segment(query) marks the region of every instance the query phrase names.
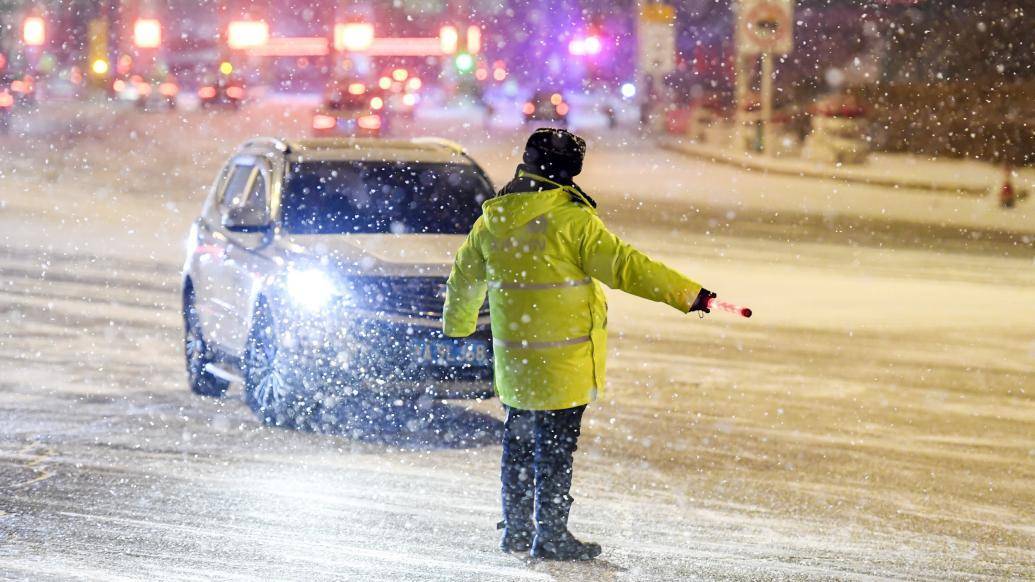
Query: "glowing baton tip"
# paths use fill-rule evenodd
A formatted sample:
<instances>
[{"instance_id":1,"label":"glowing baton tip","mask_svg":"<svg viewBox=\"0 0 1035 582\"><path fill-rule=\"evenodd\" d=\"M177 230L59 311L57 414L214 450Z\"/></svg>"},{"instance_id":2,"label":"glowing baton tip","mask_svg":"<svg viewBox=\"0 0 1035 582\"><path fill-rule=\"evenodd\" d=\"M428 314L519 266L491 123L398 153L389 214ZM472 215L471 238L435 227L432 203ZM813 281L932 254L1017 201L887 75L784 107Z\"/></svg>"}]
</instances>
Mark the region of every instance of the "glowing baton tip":
<instances>
[{"instance_id":1,"label":"glowing baton tip","mask_svg":"<svg viewBox=\"0 0 1035 582\"><path fill-rule=\"evenodd\" d=\"M739 315L746 318L751 318L753 311L749 308L740 306L730 303L720 301L713 297L708 300L707 307L709 310L716 309Z\"/></svg>"}]
</instances>

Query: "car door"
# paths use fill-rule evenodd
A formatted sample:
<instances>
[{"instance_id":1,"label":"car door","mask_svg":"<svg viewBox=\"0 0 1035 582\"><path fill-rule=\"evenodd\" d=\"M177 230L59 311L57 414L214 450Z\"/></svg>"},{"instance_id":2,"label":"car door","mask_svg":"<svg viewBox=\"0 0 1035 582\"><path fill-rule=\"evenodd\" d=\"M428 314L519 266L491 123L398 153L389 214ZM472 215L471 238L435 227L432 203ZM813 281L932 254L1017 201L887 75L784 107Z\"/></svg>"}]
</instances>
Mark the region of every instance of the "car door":
<instances>
[{"instance_id":1,"label":"car door","mask_svg":"<svg viewBox=\"0 0 1035 582\"><path fill-rule=\"evenodd\" d=\"M242 351L249 331L251 316L262 279L272 266L272 260L263 252L269 245L270 230L259 230L250 231L227 231L228 241L225 265L225 273L228 287L233 289L234 293L226 297L231 316L225 327L225 340L235 353ZM255 170L248 184L246 193L236 204L250 216L255 217L255 227L270 224L270 199L271 167L264 159L255 161Z\"/></svg>"},{"instance_id":2,"label":"car door","mask_svg":"<svg viewBox=\"0 0 1035 582\"><path fill-rule=\"evenodd\" d=\"M203 270L204 300L208 321L202 319L202 325L208 338L222 348L233 346L237 316L234 311L237 304L236 297L240 292L235 282L232 261L233 234L225 229L223 222L229 209L242 203L256 173L256 161L254 156L238 156L232 160L228 175L218 199L218 205L215 220L209 220L205 226L210 233L211 256Z\"/></svg>"}]
</instances>

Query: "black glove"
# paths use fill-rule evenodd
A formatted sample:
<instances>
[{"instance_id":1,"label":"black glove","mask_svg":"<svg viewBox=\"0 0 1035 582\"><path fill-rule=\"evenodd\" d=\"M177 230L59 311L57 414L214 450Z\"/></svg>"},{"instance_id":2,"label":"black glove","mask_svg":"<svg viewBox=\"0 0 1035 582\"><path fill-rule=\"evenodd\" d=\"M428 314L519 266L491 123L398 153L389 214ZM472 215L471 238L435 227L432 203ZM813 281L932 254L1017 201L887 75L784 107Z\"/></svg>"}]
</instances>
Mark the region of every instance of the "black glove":
<instances>
[{"instance_id":1,"label":"black glove","mask_svg":"<svg viewBox=\"0 0 1035 582\"><path fill-rule=\"evenodd\" d=\"M705 313L710 313L710 309L708 307L708 303L709 299L717 297L717 294L706 289L702 288L690 309L689 312L697 311L701 311Z\"/></svg>"}]
</instances>

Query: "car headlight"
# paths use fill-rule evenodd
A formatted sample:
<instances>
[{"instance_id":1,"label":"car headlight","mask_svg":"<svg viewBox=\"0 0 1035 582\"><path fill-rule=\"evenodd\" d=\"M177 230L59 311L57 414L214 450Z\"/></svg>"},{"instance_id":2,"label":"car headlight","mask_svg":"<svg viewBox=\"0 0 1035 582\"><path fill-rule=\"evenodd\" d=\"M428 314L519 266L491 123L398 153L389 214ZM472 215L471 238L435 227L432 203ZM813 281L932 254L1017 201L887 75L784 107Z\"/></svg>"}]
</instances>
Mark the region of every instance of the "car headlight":
<instances>
[{"instance_id":1,"label":"car headlight","mask_svg":"<svg viewBox=\"0 0 1035 582\"><path fill-rule=\"evenodd\" d=\"M307 310L316 311L326 306L335 295L337 290L334 280L326 273L318 269L307 269L303 270L290 271L287 275L286 282L286 290L291 300Z\"/></svg>"}]
</instances>

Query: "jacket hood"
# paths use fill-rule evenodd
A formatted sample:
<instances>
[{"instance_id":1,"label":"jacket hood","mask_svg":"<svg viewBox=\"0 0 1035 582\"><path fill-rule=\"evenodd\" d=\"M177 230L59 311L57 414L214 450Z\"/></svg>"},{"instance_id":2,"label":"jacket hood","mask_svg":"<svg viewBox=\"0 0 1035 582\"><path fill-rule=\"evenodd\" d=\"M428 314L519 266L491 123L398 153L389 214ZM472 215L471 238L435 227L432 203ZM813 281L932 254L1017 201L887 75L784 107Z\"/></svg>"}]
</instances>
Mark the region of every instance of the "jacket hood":
<instances>
[{"instance_id":1,"label":"jacket hood","mask_svg":"<svg viewBox=\"0 0 1035 582\"><path fill-rule=\"evenodd\" d=\"M549 190L510 193L487 200L482 206L485 226L493 234L498 236L522 227L536 218L554 209L570 203L569 194L561 188L554 188Z\"/></svg>"},{"instance_id":2,"label":"jacket hood","mask_svg":"<svg viewBox=\"0 0 1035 582\"><path fill-rule=\"evenodd\" d=\"M482 204L484 222L487 229L495 235L500 235L522 226L549 211L568 203L574 203L586 206L595 212L596 202L577 185L569 180L555 181L538 175L531 171L527 165L520 164L513 179L501 189L497 196Z\"/></svg>"}]
</instances>

